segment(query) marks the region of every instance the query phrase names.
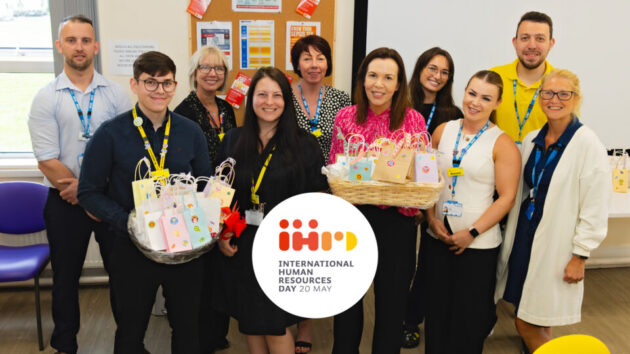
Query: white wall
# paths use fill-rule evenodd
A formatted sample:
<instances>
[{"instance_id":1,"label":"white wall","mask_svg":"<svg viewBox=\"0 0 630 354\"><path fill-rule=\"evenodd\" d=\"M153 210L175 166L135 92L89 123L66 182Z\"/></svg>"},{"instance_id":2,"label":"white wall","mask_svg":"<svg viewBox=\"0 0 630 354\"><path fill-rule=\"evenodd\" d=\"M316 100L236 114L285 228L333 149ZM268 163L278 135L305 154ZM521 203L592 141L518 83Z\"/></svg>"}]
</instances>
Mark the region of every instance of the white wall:
<instances>
[{"instance_id":1,"label":"white wall","mask_svg":"<svg viewBox=\"0 0 630 354\"><path fill-rule=\"evenodd\" d=\"M630 42L627 38L629 31L630 0L554 0L507 1L503 0L473 1L461 0L428 1L407 0L369 0L368 12L367 51L382 46L394 47L403 55L408 76L418 56L425 50L434 46L439 46L449 51L455 62L454 98L460 106L465 83L476 71L512 62L516 57L511 41L515 34L516 26L520 18L525 12L533 10L547 13L553 20L556 43L547 59L553 66L573 70L581 78L584 101L580 118L595 131L607 147L630 147L629 125L626 115L630 94L626 84L630 78L630 66L626 60L630 55Z\"/></svg>"}]
</instances>

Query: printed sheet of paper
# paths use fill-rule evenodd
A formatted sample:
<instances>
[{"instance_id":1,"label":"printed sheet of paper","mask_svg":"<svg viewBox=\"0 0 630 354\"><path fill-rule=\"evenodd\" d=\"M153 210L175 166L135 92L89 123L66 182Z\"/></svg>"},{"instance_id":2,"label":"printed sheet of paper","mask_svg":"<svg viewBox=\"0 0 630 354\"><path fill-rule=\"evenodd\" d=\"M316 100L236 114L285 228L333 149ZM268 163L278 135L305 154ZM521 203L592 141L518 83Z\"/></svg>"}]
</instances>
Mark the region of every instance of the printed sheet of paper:
<instances>
[{"instance_id":1,"label":"printed sheet of paper","mask_svg":"<svg viewBox=\"0 0 630 354\"><path fill-rule=\"evenodd\" d=\"M274 12L278 13L281 12L282 6L282 0L232 0L232 10L236 12Z\"/></svg>"},{"instance_id":2,"label":"printed sheet of paper","mask_svg":"<svg viewBox=\"0 0 630 354\"><path fill-rule=\"evenodd\" d=\"M291 61L291 50L293 46L299 39L309 35L321 35L321 22L301 22L287 21L286 32L286 57L285 66L286 70L292 70L293 68Z\"/></svg>"},{"instance_id":3,"label":"printed sheet of paper","mask_svg":"<svg viewBox=\"0 0 630 354\"><path fill-rule=\"evenodd\" d=\"M240 44L240 69L256 69L265 66L273 66L275 61L274 58L274 20L242 20L239 22Z\"/></svg>"},{"instance_id":4,"label":"printed sheet of paper","mask_svg":"<svg viewBox=\"0 0 630 354\"><path fill-rule=\"evenodd\" d=\"M225 22L215 21L209 22L197 22L197 48L207 45L215 46L221 50L227 57L230 71L232 68L232 55L233 51L232 42L232 22L228 21Z\"/></svg>"},{"instance_id":5,"label":"printed sheet of paper","mask_svg":"<svg viewBox=\"0 0 630 354\"><path fill-rule=\"evenodd\" d=\"M133 76L133 64L136 58L142 54L149 51L158 51L158 40L108 40L108 46L110 57L110 75Z\"/></svg>"}]
</instances>

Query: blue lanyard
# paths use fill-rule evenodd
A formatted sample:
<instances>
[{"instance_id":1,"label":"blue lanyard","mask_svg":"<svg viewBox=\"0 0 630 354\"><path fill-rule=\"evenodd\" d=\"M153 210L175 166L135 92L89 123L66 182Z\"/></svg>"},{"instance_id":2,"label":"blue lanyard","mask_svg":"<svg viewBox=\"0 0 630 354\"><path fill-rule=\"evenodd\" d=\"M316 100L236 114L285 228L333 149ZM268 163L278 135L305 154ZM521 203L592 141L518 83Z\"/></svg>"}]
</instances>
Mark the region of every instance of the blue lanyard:
<instances>
[{"instance_id":1,"label":"blue lanyard","mask_svg":"<svg viewBox=\"0 0 630 354\"><path fill-rule=\"evenodd\" d=\"M87 119L85 119L81 108L72 89L67 88L74 102L80 120L83 128L84 134L83 134L86 138L90 136L90 122L92 114L92 111L95 93L96 90L92 90L90 94L90 98L87 115Z\"/></svg>"},{"instance_id":2,"label":"blue lanyard","mask_svg":"<svg viewBox=\"0 0 630 354\"><path fill-rule=\"evenodd\" d=\"M427 129L429 129L429 127L433 118L435 112L436 106L436 102L434 102L432 106L432 108L429 115L426 125Z\"/></svg>"},{"instance_id":3,"label":"blue lanyard","mask_svg":"<svg viewBox=\"0 0 630 354\"><path fill-rule=\"evenodd\" d=\"M545 170L547 167L553 160L557 154L557 150L558 149L554 148L547 158L547 159L543 167L537 177L536 172L536 166L538 165L542 152L540 148L537 148L535 158L532 174L532 184L534 185L533 189L532 202L535 200L538 188Z\"/></svg>"},{"instance_id":4,"label":"blue lanyard","mask_svg":"<svg viewBox=\"0 0 630 354\"><path fill-rule=\"evenodd\" d=\"M471 147L486 130L489 126L489 121L479 130L469 144L464 148L459 152L458 149L459 143L461 138L463 126L463 120L461 121L457 137L453 151L453 158L452 163L453 167L457 168L459 167L464 156ZM457 183L458 176L452 176L452 185L451 192L453 198L455 194L455 187ZM459 153L459 157L457 157L458 153Z\"/></svg>"},{"instance_id":5,"label":"blue lanyard","mask_svg":"<svg viewBox=\"0 0 630 354\"><path fill-rule=\"evenodd\" d=\"M323 90L324 86L322 85L320 88L320 90L315 113L314 118L311 119L309 107L307 102L303 95L301 85L299 81L298 86L303 104L306 111L307 117L308 115L309 120L308 122L311 127L311 131L317 130L318 118L323 94Z\"/></svg>"},{"instance_id":6,"label":"blue lanyard","mask_svg":"<svg viewBox=\"0 0 630 354\"><path fill-rule=\"evenodd\" d=\"M525 117L521 123L520 117L517 106L517 100L516 96L517 92L517 80L513 80L514 103L514 106L517 119L519 128L519 132L518 137L517 144L522 144L522 130L524 126L530 115L536 100L538 93L538 89L536 90L534 95L529 105Z\"/></svg>"}]
</instances>

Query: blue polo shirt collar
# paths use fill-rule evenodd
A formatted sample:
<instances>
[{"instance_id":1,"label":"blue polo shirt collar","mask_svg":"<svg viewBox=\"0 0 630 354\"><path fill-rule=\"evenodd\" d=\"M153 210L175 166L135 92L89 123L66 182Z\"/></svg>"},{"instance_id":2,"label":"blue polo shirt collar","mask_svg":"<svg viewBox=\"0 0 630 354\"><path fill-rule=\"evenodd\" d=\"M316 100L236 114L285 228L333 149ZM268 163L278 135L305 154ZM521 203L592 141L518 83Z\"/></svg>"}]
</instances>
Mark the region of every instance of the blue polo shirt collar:
<instances>
[{"instance_id":1,"label":"blue polo shirt collar","mask_svg":"<svg viewBox=\"0 0 630 354\"><path fill-rule=\"evenodd\" d=\"M554 144L550 145L550 147L556 147L560 148L564 147L568 144L575 133L582 125L582 124L577 117L573 117L571 121L563 133L560 137ZM546 123L533 140L533 142L536 146L544 151L545 141L545 137L548 130L548 123Z\"/></svg>"},{"instance_id":2,"label":"blue polo shirt collar","mask_svg":"<svg viewBox=\"0 0 630 354\"><path fill-rule=\"evenodd\" d=\"M82 91L76 87L70 80L64 71L58 76L57 84L55 88L57 91L67 89L69 88L75 91ZM91 82L85 92L90 92L95 89L99 87L106 87L110 85L105 78L100 74L96 71L94 71L93 77Z\"/></svg>"}]
</instances>

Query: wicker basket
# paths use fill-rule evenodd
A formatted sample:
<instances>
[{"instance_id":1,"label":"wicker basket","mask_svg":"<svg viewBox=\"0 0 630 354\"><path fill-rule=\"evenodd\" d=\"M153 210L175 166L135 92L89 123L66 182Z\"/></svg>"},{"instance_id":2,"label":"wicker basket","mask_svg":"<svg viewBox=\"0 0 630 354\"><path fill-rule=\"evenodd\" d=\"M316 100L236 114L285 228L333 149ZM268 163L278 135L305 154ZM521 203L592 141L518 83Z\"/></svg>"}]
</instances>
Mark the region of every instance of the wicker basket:
<instances>
[{"instance_id":1,"label":"wicker basket","mask_svg":"<svg viewBox=\"0 0 630 354\"><path fill-rule=\"evenodd\" d=\"M444 185L444 182L441 174L439 174L439 183L424 183L408 182L403 184L399 184L375 181L350 181L342 178L329 176L328 182L334 195L340 197L353 204L361 204L384 205L402 207L411 207L425 209L432 207L437 201L440 193Z\"/></svg>"},{"instance_id":2,"label":"wicker basket","mask_svg":"<svg viewBox=\"0 0 630 354\"><path fill-rule=\"evenodd\" d=\"M214 239L200 247L191 250L173 253L162 251L156 251L150 248L137 238L135 234L140 231L134 229L129 230L131 240L135 245L146 257L155 262L165 264L180 264L188 262L197 258L211 250L215 245L218 238ZM130 220L129 224L135 225L135 210L133 210L130 215Z\"/></svg>"}]
</instances>

